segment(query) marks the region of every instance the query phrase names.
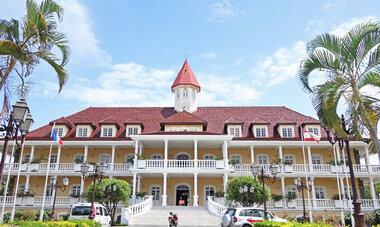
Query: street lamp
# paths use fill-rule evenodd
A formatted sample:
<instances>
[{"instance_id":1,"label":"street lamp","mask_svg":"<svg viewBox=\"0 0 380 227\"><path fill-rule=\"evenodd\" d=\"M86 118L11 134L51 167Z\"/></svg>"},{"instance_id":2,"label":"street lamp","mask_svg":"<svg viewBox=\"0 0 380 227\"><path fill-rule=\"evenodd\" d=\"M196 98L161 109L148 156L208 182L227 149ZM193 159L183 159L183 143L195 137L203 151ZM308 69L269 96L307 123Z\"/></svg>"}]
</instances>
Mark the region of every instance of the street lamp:
<instances>
[{"instance_id":1,"label":"street lamp","mask_svg":"<svg viewBox=\"0 0 380 227\"><path fill-rule=\"evenodd\" d=\"M307 220L306 217L305 201L304 194L304 189L308 190L310 193L312 189L311 187L313 183L313 182L312 178L309 177L308 176L306 186L300 177L298 177L294 179L295 183L295 184L297 187L298 192L301 192L302 190L302 195L303 213L303 223Z\"/></svg>"},{"instance_id":2,"label":"street lamp","mask_svg":"<svg viewBox=\"0 0 380 227\"><path fill-rule=\"evenodd\" d=\"M254 189L252 185L249 189L248 186L244 185L244 186L239 188L239 193L244 195L244 197L243 201L247 201L248 203L248 199L250 196L253 197ZM251 193L251 195L248 194Z\"/></svg>"},{"instance_id":3,"label":"street lamp","mask_svg":"<svg viewBox=\"0 0 380 227\"><path fill-rule=\"evenodd\" d=\"M101 182L103 178L104 172L105 174L106 165L105 165L102 163L99 164L101 165L96 165L94 169L94 172L89 174L86 179L86 176L88 172L90 166L85 162L83 162L83 164L81 166L81 172L83 179L85 182L92 178L93 178L93 190L90 213L89 218L90 219L94 219L94 205L95 193L95 189L96 181Z\"/></svg>"},{"instance_id":4,"label":"street lamp","mask_svg":"<svg viewBox=\"0 0 380 227\"><path fill-rule=\"evenodd\" d=\"M55 220L54 219L55 202L56 202L57 191L55 190L59 189L63 192L65 191L69 183L69 179L66 177L63 178L62 183L63 184L59 184L56 177L55 176L51 176L50 179L51 188L54 194L53 204L51 214L51 221Z\"/></svg>"},{"instance_id":5,"label":"street lamp","mask_svg":"<svg viewBox=\"0 0 380 227\"><path fill-rule=\"evenodd\" d=\"M268 219L267 218L266 198L265 187L265 180L266 178L269 182L274 183L276 179L276 176L278 172L278 165L274 164L271 164L269 168L270 172L270 174L265 174L264 171L264 166L260 166L254 163L252 163L251 166L251 172L253 176L258 178L261 181L263 189L263 193L264 207L264 220ZM274 177L272 178L271 179L271 174Z\"/></svg>"},{"instance_id":6,"label":"street lamp","mask_svg":"<svg viewBox=\"0 0 380 227\"><path fill-rule=\"evenodd\" d=\"M10 138L17 139L19 129L23 137L23 141L26 134L30 129L33 122L33 120L30 114L29 109L25 100L21 99L21 100L16 102L12 107L14 107L10 114L9 118L4 119L8 121L8 125L1 125L0 131L5 132L5 136L4 140L2 156L0 163L0 186L2 183L2 179L5 162L6 157L8 150L8 142Z\"/></svg>"}]
</instances>

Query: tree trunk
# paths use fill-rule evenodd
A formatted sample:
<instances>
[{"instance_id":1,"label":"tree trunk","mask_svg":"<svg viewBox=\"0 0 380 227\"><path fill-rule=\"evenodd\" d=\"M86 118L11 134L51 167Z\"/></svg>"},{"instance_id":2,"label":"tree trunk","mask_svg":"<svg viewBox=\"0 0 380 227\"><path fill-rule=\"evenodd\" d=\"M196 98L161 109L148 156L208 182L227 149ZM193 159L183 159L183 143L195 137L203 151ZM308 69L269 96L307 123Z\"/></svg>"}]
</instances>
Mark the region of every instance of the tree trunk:
<instances>
[{"instance_id":1,"label":"tree trunk","mask_svg":"<svg viewBox=\"0 0 380 227\"><path fill-rule=\"evenodd\" d=\"M2 90L8 78L16 63L17 62L15 58L13 57L12 56L8 67L5 73L4 74L4 75L0 82L0 90Z\"/></svg>"}]
</instances>

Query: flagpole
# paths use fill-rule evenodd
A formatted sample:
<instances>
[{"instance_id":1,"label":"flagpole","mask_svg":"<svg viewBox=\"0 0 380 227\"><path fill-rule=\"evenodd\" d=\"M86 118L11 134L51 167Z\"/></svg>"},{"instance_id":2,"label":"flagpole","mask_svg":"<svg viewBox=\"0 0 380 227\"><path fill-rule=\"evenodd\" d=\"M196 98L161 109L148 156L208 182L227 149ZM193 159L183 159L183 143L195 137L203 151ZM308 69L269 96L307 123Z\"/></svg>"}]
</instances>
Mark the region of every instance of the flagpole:
<instances>
[{"instance_id":1,"label":"flagpole","mask_svg":"<svg viewBox=\"0 0 380 227\"><path fill-rule=\"evenodd\" d=\"M8 171L7 175L7 179L6 184L4 188L3 199L2 209L0 219L0 223L2 223L4 216L4 211L5 207L6 199L8 188L10 176L10 172L12 165L12 159L14 155L15 143L15 141L13 141L13 143L11 155L9 161ZM21 168L21 166L18 167Z\"/></svg>"},{"instance_id":2,"label":"flagpole","mask_svg":"<svg viewBox=\"0 0 380 227\"><path fill-rule=\"evenodd\" d=\"M335 162L335 166L337 170L336 172L337 184L339 196L339 200L341 204L341 217L342 225L345 226L344 214L343 209L343 204L341 194L341 190L340 186L339 177L338 173L339 171L337 163L336 145L335 144L331 145L333 146L334 158Z\"/></svg>"},{"instance_id":3,"label":"flagpole","mask_svg":"<svg viewBox=\"0 0 380 227\"><path fill-rule=\"evenodd\" d=\"M50 162L52 150L53 141L51 139L49 154L47 166L47 168L45 180L45 184L43 193L43 197L41 210L40 215L40 221L43 221L44 212L44 208L45 204L46 194L48 179L50 168ZM55 128L55 123L54 123L52 128L50 137L52 137L54 128Z\"/></svg>"},{"instance_id":4,"label":"flagpole","mask_svg":"<svg viewBox=\"0 0 380 227\"><path fill-rule=\"evenodd\" d=\"M23 135L22 140L22 145L21 152L19 160L19 165L17 177L16 188L15 188L13 204L11 215L11 221L13 221L14 220L15 210L16 201L18 188L19 184L19 182L21 171L21 167L23 154L25 143L24 144L25 135Z\"/></svg>"},{"instance_id":5,"label":"flagpole","mask_svg":"<svg viewBox=\"0 0 380 227\"><path fill-rule=\"evenodd\" d=\"M344 147L342 147L343 160L345 177L346 179L347 188L348 196L349 201L353 201L351 199L351 191L348 179L348 175L346 169L346 157L344 149ZM351 220L354 220L353 215L353 211L351 207L350 203L347 204L350 209L351 216ZM355 222L353 221L351 221L352 227L355 227Z\"/></svg>"},{"instance_id":6,"label":"flagpole","mask_svg":"<svg viewBox=\"0 0 380 227\"><path fill-rule=\"evenodd\" d=\"M304 139L304 135L302 127L302 125L300 125L301 138L302 142L303 159L304 161L305 176L305 180L307 184L308 173L307 175L308 172L306 168L306 159L305 152ZM309 216L310 216L309 218L310 220L308 221L312 222L313 220L311 206L310 194L309 190L305 190L307 191L308 200Z\"/></svg>"}]
</instances>

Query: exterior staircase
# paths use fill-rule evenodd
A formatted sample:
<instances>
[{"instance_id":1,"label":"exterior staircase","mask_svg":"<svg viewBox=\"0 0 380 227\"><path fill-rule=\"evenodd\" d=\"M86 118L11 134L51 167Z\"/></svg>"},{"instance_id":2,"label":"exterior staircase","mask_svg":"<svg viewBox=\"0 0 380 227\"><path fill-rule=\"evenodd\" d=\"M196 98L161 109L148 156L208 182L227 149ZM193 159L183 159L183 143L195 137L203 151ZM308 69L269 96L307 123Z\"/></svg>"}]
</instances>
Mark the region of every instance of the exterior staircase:
<instances>
[{"instance_id":1,"label":"exterior staircase","mask_svg":"<svg viewBox=\"0 0 380 227\"><path fill-rule=\"evenodd\" d=\"M185 206L187 207L179 206L169 206L165 207L159 206L154 206L149 211L142 214L134 215L129 225L127 226L138 227L168 227L168 217L170 211L178 215L179 221L178 227L220 227L221 221L221 217L216 216L212 214L208 211L206 207L200 207Z\"/></svg>"}]
</instances>

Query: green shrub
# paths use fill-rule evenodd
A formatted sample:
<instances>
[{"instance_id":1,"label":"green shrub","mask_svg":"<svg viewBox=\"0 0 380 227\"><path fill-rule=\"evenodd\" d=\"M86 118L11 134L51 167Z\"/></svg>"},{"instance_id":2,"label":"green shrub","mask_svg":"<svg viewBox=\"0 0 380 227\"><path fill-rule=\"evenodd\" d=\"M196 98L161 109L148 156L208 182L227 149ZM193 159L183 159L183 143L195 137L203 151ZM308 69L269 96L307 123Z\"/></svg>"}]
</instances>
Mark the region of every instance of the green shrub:
<instances>
[{"instance_id":1,"label":"green shrub","mask_svg":"<svg viewBox=\"0 0 380 227\"><path fill-rule=\"evenodd\" d=\"M66 221L49 222L31 221L19 221L11 222L10 224L15 226L22 227L101 227L100 223L92 221L93 220L70 220Z\"/></svg>"},{"instance_id":2,"label":"green shrub","mask_svg":"<svg viewBox=\"0 0 380 227\"><path fill-rule=\"evenodd\" d=\"M91 220L85 219L81 219L83 220L70 220L68 221L77 224L74 226L79 227L101 227L100 223L98 222L96 222Z\"/></svg>"},{"instance_id":3,"label":"green shrub","mask_svg":"<svg viewBox=\"0 0 380 227\"><path fill-rule=\"evenodd\" d=\"M374 219L375 223L376 224L380 224L380 209L378 209L374 212L375 214L375 219L374 217L375 221Z\"/></svg>"},{"instance_id":4,"label":"green shrub","mask_svg":"<svg viewBox=\"0 0 380 227\"><path fill-rule=\"evenodd\" d=\"M291 223L293 222L284 223L269 221L265 221L263 222L259 222L255 223L254 227L331 227L332 225L325 224L307 223L304 224L300 223Z\"/></svg>"}]
</instances>

